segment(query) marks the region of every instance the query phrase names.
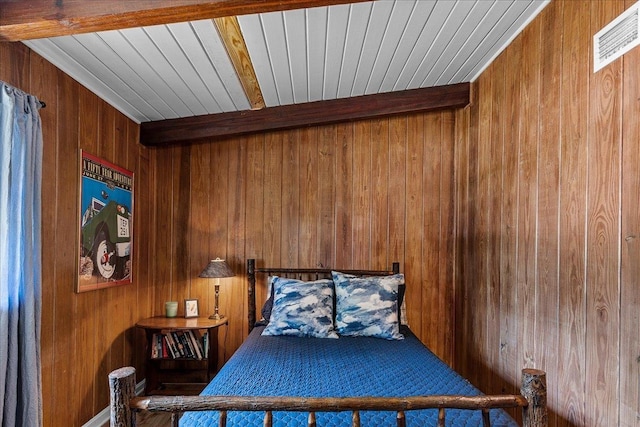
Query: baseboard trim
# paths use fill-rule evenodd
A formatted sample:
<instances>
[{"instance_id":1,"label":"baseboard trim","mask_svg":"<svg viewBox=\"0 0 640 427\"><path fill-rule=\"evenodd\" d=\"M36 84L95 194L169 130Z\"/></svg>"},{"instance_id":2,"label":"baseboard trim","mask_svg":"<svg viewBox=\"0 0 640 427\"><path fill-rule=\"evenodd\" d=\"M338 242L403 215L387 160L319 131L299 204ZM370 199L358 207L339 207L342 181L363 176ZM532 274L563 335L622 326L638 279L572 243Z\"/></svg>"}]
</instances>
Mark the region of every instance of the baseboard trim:
<instances>
[{"instance_id":1,"label":"baseboard trim","mask_svg":"<svg viewBox=\"0 0 640 427\"><path fill-rule=\"evenodd\" d=\"M101 427L108 426L110 422L110 408L106 407L86 423L82 427ZM146 380L146 378L136 384L135 392L138 396L143 394L145 388Z\"/></svg>"}]
</instances>

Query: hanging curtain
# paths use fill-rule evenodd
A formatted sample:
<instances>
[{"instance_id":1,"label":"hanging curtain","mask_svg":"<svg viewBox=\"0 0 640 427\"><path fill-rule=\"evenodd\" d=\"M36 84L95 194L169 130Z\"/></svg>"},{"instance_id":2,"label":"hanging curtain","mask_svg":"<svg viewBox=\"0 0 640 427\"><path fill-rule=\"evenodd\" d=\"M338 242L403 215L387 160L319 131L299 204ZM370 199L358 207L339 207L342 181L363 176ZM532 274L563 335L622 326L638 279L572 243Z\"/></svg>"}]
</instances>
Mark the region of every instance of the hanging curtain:
<instances>
[{"instance_id":1,"label":"hanging curtain","mask_svg":"<svg viewBox=\"0 0 640 427\"><path fill-rule=\"evenodd\" d=\"M38 110L40 104L36 98L0 81L0 416L2 426L42 426L41 368L40 355L41 280L41 195L42 143L41 122Z\"/></svg>"}]
</instances>

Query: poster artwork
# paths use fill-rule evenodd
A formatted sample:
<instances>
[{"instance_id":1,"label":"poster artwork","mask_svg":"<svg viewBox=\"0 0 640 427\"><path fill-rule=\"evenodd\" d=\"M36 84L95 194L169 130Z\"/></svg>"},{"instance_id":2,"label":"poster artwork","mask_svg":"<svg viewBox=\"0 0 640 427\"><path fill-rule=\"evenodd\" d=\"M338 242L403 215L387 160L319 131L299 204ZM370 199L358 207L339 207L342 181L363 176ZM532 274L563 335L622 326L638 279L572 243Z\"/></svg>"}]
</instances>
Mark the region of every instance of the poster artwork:
<instances>
[{"instance_id":1,"label":"poster artwork","mask_svg":"<svg viewBox=\"0 0 640 427\"><path fill-rule=\"evenodd\" d=\"M80 240L79 277L76 291L81 292L130 283L132 278L133 220L133 172L127 170L90 154L81 151L80 214Z\"/></svg>"}]
</instances>

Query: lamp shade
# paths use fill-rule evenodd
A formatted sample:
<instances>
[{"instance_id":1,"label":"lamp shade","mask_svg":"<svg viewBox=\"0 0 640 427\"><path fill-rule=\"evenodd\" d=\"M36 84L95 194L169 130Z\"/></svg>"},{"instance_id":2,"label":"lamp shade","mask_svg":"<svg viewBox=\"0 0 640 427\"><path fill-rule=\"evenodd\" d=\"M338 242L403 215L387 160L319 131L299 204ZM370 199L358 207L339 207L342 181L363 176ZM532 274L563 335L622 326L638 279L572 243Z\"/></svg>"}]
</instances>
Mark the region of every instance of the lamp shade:
<instances>
[{"instance_id":1,"label":"lamp shade","mask_svg":"<svg viewBox=\"0 0 640 427\"><path fill-rule=\"evenodd\" d=\"M214 259L216 260L211 260L208 264L200 274L199 277L206 278L219 278L234 277L235 275L225 261L219 258Z\"/></svg>"}]
</instances>

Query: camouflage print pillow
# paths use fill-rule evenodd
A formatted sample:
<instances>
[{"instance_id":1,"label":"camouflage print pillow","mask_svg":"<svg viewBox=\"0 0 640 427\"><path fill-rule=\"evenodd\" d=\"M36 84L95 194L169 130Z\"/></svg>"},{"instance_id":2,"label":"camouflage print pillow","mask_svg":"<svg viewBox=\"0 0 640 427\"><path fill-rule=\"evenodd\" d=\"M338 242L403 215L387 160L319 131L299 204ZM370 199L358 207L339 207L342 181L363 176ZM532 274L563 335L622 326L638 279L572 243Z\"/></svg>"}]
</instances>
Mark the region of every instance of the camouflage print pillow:
<instances>
[{"instance_id":1,"label":"camouflage print pillow","mask_svg":"<svg viewBox=\"0 0 640 427\"><path fill-rule=\"evenodd\" d=\"M395 340L405 338L399 331L398 312L398 287L404 283L404 274L399 274L387 276L358 278L337 272L332 272L335 287L336 299L336 330L340 336L369 336Z\"/></svg>"},{"instance_id":2,"label":"camouflage print pillow","mask_svg":"<svg viewBox=\"0 0 640 427\"><path fill-rule=\"evenodd\" d=\"M274 291L273 306L268 324L263 331L261 335L282 335L327 338L339 338L334 330L333 313L333 305L334 293L332 280L326 279L308 282L279 277L273 280Z\"/></svg>"}]
</instances>

